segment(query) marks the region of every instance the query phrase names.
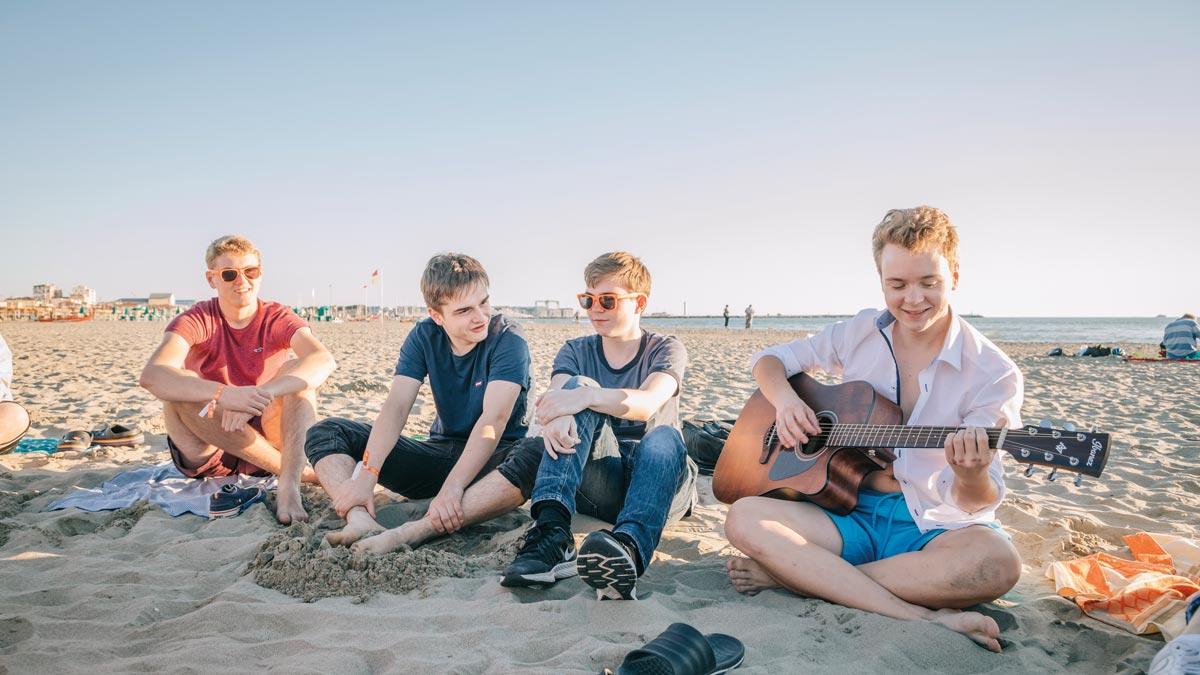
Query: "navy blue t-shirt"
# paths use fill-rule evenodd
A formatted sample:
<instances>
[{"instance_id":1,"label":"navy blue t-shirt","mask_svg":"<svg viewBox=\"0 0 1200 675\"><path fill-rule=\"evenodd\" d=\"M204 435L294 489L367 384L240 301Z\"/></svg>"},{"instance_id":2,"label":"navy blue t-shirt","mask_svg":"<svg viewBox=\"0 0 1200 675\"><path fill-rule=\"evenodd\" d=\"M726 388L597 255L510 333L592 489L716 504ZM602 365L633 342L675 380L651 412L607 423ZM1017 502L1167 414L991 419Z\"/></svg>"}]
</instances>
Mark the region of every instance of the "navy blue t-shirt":
<instances>
[{"instance_id":1,"label":"navy blue t-shirt","mask_svg":"<svg viewBox=\"0 0 1200 675\"><path fill-rule=\"evenodd\" d=\"M444 329L429 318L418 322L402 345L395 373L423 382L428 374L437 413L430 429L430 438L434 440L455 440L466 441L482 413L484 394L488 383L494 380L512 382L520 385L521 390L502 436L503 440L515 440L526 436L527 427L525 422L529 384L530 352L521 326L508 321L502 314L495 314L490 321L487 338L465 355L459 356L453 353L450 340Z\"/></svg>"}]
</instances>

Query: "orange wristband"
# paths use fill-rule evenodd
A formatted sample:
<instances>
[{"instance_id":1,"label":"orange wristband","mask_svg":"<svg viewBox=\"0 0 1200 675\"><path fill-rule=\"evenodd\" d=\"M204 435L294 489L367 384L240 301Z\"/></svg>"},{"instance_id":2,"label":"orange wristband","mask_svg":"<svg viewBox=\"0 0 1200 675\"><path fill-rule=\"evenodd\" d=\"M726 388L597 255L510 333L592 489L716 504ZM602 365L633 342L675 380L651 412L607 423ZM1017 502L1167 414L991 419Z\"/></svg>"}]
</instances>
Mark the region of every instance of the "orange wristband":
<instances>
[{"instance_id":1,"label":"orange wristband","mask_svg":"<svg viewBox=\"0 0 1200 675\"><path fill-rule=\"evenodd\" d=\"M212 419L215 415L215 410L217 406L219 398L226 385L220 383L207 408L207 417Z\"/></svg>"},{"instance_id":2,"label":"orange wristband","mask_svg":"<svg viewBox=\"0 0 1200 675\"><path fill-rule=\"evenodd\" d=\"M361 462L361 466L366 470L374 474L378 477L380 473L379 469L369 466L368 462L369 460L369 451L364 450L364 454Z\"/></svg>"}]
</instances>

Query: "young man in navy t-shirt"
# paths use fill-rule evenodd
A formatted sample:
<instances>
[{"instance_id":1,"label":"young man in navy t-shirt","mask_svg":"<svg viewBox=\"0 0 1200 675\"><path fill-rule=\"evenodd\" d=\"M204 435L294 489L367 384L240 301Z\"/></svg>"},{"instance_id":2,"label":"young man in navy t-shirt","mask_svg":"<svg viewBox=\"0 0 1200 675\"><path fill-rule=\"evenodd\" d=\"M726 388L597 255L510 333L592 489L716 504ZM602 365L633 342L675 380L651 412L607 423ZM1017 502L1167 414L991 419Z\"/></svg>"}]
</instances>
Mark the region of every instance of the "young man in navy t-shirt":
<instances>
[{"instance_id":1,"label":"young man in navy t-shirt","mask_svg":"<svg viewBox=\"0 0 1200 675\"><path fill-rule=\"evenodd\" d=\"M413 327L401 349L391 389L373 425L340 418L328 419L310 428L305 449L321 483L332 497L334 509L347 523L345 528L326 537L332 544L351 545L355 551L385 552L403 545L414 546L440 534L448 534L515 509L530 495L541 455L537 445L516 443L526 435L525 415L531 357L521 326L491 312L488 275L478 261L463 254L443 254L430 259L420 283L430 316ZM373 493L377 483L410 499L433 498L426 516L366 538L383 529L375 520ZM427 441L418 441L401 435L421 385L428 376L437 412Z\"/></svg>"},{"instance_id":2,"label":"young man in navy t-shirt","mask_svg":"<svg viewBox=\"0 0 1200 675\"><path fill-rule=\"evenodd\" d=\"M637 580L651 561L665 525L684 516L696 502L696 466L687 456L678 420L678 398L687 360L686 348L677 338L643 331L639 323L648 301L651 281L649 272L637 257L623 251L601 255L584 268L586 291L578 296L597 334L569 340L555 357L550 388L535 404L545 451L531 497L535 522L515 560L503 571L501 583L506 586L547 586L577 573L603 599L634 599ZM614 524L613 529L589 533L576 554L570 527L576 510Z\"/></svg>"}]
</instances>

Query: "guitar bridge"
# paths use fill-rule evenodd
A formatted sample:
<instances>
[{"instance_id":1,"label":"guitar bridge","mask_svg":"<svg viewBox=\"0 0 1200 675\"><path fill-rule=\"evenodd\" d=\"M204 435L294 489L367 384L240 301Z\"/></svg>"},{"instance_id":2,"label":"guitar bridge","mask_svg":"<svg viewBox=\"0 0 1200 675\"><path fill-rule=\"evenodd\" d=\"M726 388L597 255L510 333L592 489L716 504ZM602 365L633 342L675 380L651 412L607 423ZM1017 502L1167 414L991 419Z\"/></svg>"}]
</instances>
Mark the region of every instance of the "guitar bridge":
<instances>
[{"instance_id":1,"label":"guitar bridge","mask_svg":"<svg viewBox=\"0 0 1200 675\"><path fill-rule=\"evenodd\" d=\"M768 463L773 450L777 443L778 438L776 432L776 424L772 423L764 435L761 454L759 460L759 464L764 465Z\"/></svg>"}]
</instances>

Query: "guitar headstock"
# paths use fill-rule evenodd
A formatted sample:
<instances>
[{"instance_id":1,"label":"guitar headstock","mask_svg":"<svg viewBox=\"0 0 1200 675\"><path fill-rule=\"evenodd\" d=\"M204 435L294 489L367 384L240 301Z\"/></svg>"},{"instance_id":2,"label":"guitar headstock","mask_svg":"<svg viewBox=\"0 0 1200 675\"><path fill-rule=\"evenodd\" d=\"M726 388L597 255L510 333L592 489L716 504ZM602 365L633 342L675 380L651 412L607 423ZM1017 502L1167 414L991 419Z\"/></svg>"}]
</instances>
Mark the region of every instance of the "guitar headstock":
<instances>
[{"instance_id":1,"label":"guitar headstock","mask_svg":"<svg viewBox=\"0 0 1200 675\"><path fill-rule=\"evenodd\" d=\"M1012 429L1008 431L1000 449L1009 453L1020 462L1053 467L1049 480L1054 480L1056 470L1061 469L1093 477L1100 476L1107 461L1110 436L1106 433L1098 433L1094 427L1087 431L1078 430L1072 424L1065 424L1060 429L1043 422L1042 426L1028 425L1020 429ZM1027 475L1033 470L1030 465Z\"/></svg>"}]
</instances>

